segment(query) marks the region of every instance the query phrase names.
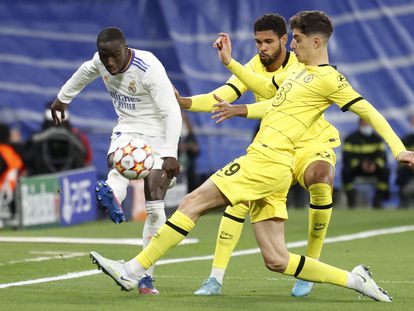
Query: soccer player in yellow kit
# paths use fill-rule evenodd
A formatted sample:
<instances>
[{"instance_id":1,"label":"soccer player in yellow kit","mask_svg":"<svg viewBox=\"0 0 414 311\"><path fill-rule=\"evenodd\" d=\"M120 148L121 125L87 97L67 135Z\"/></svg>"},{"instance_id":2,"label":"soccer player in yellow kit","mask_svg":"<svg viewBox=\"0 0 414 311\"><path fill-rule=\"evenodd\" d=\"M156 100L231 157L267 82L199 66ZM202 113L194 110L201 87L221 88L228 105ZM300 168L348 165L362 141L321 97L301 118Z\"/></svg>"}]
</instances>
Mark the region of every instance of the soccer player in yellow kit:
<instances>
[{"instance_id":1,"label":"soccer player in yellow kit","mask_svg":"<svg viewBox=\"0 0 414 311\"><path fill-rule=\"evenodd\" d=\"M344 76L329 64L328 51L328 41L333 29L330 19L325 13L318 11L303 11L290 18L290 25L293 35L291 47L301 64L291 69L281 82L276 75L274 80L279 87L275 97L270 100L271 106L262 118L260 130L244 156L242 156L215 173L201 186L183 198L178 209L153 237L149 245L135 257L125 263L108 259L95 252L89 253L95 263L100 267L124 289L129 290L136 288L137 279L170 249L178 245L193 228L199 217L210 210L229 204L233 205L246 201L253 202L252 213L259 218L259 214L264 215L263 220L253 223L254 232L267 269L313 282L328 283L355 290L378 301L391 302L391 297L383 290L378 287L367 268L362 265L356 266L351 272L323 263L312 258L291 253L287 250L284 233L284 219L276 216L286 214L286 207L276 207L265 203L267 197L280 193L286 193L292 181L292 166L295 145L328 107L335 103L344 111L350 110L369 122L388 144L397 161L414 168L414 152L407 151L401 141L381 114L357 92L353 89ZM230 69L237 65L237 61L232 60L226 65Z\"/></svg>"},{"instance_id":2,"label":"soccer player in yellow kit","mask_svg":"<svg viewBox=\"0 0 414 311\"><path fill-rule=\"evenodd\" d=\"M294 182L299 182L301 186L310 192L307 256L315 259L319 259L331 216L332 210L332 193L336 158L333 148L338 147L340 143L339 132L322 117L306 133L302 139L296 144L293 171ZM270 81L273 76L288 71L297 61L295 54L286 50L287 38L287 28L285 20L282 16L275 14L267 14L255 20L254 29L255 39L258 52L244 67L246 72L258 74ZM234 206L226 206L219 228L211 273L209 277L195 293L197 295L215 295L220 293L224 275L232 253L240 238L246 216L249 211L248 205L241 203ZM188 98L177 96L177 100L184 109L197 112L211 112L217 102L213 94L228 102L233 102L249 89L248 85L233 76L225 85L207 94L198 95ZM310 292L314 283L302 280L297 280L291 292L292 296L307 296ZM258 103L274 96L277 88L272 84L269 90L259 89L260 93L253 90ZM261 118L265 110L260 104L258 107L246 105L247 118ZM285 205L286 195L274 196L274 205Z\"/></svg>"}]
</instances>

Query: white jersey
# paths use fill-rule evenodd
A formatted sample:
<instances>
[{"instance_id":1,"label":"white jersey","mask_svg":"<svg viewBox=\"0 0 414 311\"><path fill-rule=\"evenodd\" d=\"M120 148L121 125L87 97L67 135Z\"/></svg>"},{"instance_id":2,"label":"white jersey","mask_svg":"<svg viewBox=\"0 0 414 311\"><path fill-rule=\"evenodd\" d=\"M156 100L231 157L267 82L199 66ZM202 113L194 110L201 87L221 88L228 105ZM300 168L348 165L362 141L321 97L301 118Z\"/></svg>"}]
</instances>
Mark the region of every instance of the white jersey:
<instances>
[{"instance_id":1,"label":"white jersey","mask_svg":"<svg viewBox=\"0 0 414 311\"><path fill-rule=\"evenodd\" d=\"M84 63L80 67L65 84L60 91L57 97L61 102L69 104L76 95L89 83L101 76L108 92L112 99L113 104L118 117L118 123L112 132L131 133L139 133L151 136L160 136L165 138L165 144L160 151L161 157L177 157L178 142L181 130L181 112L175 97L172 85L161 62L151 52L131 49L131 57L127 70L112 76L99 59L99 54L95 53L93 59Z\"/></svg>"}]
</instances>

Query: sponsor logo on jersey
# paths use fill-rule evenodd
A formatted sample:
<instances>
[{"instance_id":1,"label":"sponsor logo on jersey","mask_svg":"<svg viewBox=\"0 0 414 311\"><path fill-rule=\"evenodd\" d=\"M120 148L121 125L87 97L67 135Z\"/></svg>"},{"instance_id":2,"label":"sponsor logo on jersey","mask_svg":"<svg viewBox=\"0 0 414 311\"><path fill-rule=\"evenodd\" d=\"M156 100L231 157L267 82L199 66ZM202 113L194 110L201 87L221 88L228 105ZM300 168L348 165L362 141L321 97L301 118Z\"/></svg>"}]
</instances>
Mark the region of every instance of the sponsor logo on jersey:
<instances>
[{"instance_id":1,"label":"sponsor logo on jersey","mask_svg":"<svg viewBox=\"0 0 414 311\"><path fill-rule=\"evenodd\" d=\"M341 74L337 76L337 80L341 82L346 82L346 78Z\"/></svg>"},{"instance_id":2,"label":"sponsor logo on jersey","mask_svg":"<svg viewBox=\"0 0 414 311\"><path fill-rule=\"evenodd\" d=\"M129 96L121 94L115 91L109 91L110 96L113 98L113 102L116 109L121 109L136 110L138 106L134 103L140 102L140 99L136 97Z\"/></svg>"}]
</instances>

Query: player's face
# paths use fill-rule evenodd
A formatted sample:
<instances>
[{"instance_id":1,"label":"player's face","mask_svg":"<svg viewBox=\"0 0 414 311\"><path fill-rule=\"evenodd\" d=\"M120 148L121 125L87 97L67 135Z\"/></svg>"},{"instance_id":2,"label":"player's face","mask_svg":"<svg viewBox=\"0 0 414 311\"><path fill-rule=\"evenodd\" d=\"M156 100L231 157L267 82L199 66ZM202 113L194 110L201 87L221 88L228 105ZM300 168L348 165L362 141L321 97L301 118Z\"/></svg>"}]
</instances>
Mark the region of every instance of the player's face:
<instances>
[{"instance_id":1,"label":"player's face","mask_svg":"<svg viewBox=\"0 0 414 311\"><path fill-rule=\"evenodd\" d=\"M107 70L111 75L115 75L122 71L127 65L128 61L128 50L124 42L117 41L101 42L98 45L98 49L99 57L101 61L104 65Z\"/></svg>"},{"instance_id":2,"label":"player's face","mask_svg":"<svg viewBox=\"0 0 414 311\"><path fill-rule=\"evenodd\" d=\"M304 34L297 29L293 29L292 31L293 37L291 42L290 47L295 54L299 62L306 64L308 64L310 61L313 54L314 46L315 48L314 41L314 37L310 35L311 36L308 36Z\"/></svg>"},{"instance_id":3,"label":"player's face","mask_svg":"<svg viewBox=\"0 0 414 311\"><path fill-rule=\"evenodd\" d=\"M256 45L258 52L261 61L264 66L269 66L277 60L281 53L282 47L281 40L275 32L271 30L267 30L265 31L259 31L255 32L255 37Z\"/></svg>"}]
</instances>

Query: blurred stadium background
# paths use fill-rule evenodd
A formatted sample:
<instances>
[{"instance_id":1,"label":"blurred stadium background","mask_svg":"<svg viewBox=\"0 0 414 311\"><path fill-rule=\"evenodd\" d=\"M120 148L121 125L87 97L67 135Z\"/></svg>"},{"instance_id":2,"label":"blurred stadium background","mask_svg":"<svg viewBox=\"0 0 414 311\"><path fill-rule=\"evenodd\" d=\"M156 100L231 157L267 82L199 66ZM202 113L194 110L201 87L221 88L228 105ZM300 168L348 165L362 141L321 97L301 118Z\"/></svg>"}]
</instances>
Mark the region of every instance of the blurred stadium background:
<instances>
[{"instance_id":1,"label":"blurred stadium background","mask_svg":"<svg viewBox=\"0 0 414 311\"><path fill-rule=\"evenodd\" d=\"M20 129L24 137L39 129L42 120L45 103L53 99L61 86L83 61L90 59L94 53L96 35L103 27L114 25L124 28L130 47L153 51L165 65L170 78L183 95L189 95L207 92L222 84L229 77L229 73L219 62L212 44L218 32L225 31L232 35L235 59L245 62L256 52L253 37L252 26L256 18L267 12L277 12L288 18L300 10L315 9L326 11L332 18L336 27L330 44L331 62L346 74L353 85L382 112L400 135L406 134L410 129L408 118L414 111L414 38L412 30L414 26L414 2L410 0L369 0L365 1L349 0L340 1L320 0L301 1L263 0L208 0L204 1L186 0L167 1L157 0L120 0L116 1L88 0L57 1L51 0L1 0L0 5L0 67L0 112L2 121ZM210 114L189 114L200 142L201 153L197 161L197 172L209 174L243 152L250 141L257 122L235 119L218 126L210 119ZM103 83L98 79L76 98L70 107L72 123L89 135L93 151L93 162L100 176L106 175L105 157L111 130L115 122L115 116L110 99L103 87ZM350 113L342 113L336 106L327 111L327 119L333 122L344 136L356 127L356 117ZM240 102L252 102L253 96L243 96ZM340 185L339 173L336 184Z\"/></svg>"},{"instance_id":2,"label":"blurred stadium background","mask_svg":"<svg viewBox=\"0 0 414 311\"><path fill-rule=\"evenodd\" d=\"M353 86L382 112L401 137L411 131L409 118L414 112L414 0L289 0L65 0L0 0L0 121L20 130L24 139L39 130L44 117L45 104L53 99L62 85L83 61L90 59L96 51L95 42L97 33L105 26L119 26L124 30L131 47L151 51L163 62L170 78L183 95L191 95L210 91L225 82L230 75L219 62L211 44L219 31L231 33L235 58L245 63L256 53L252 26L257 17L267 12L276 12L288 18L300 10L324 10L331 16L336 27L330 45L331 62L347 75ZM114 241L115 245L47 243L29 243L29 238L91 238L95 239L132 238L139 236L143 224L130 222L117 227L109 221L94 221L97 217L93 192L92 171L87 170L73 175L23 181L23 203L29 212L21 220L21 226L36 226L25 230L2 229L0 259L0 310L121 310L142 308L146 310L205 310L210 307L225 310L261 308L265 310L313 310L318 309L353 310L410 310L414 302L412 292L413 269L409 269L412 259L408 250L412 236L412 210L336 209L329 232L330 237L339 237L367 230L378 230L382 236L375 234L359 241L349 240L324 246L323 260L348 269L364 261L372 265L380 285L387 288L395 298L395 304L385 306L358 299L356 293L328 286L317 285L311 297L301 301L288 296L294 279L271 274L263 266L251 228L245 228L239 248L248 252L232 260L222 297L195 297L192 293L207 275L215 241L219 215L204 216L190 237L198 239L200 244L176 247L167 257L185 259L196 256L195 262L177 262L160 266L157 287L162 288L162 297L135 299L138 294L119 293L111 281L98 273L86 256L90 250L99 251L111 258L129 258L136 254L138 244L126 246ZM251 140L257 122L237 118L217 126L210 118L210 114L190 114L201 148L201 153L197 160L197 174L209 174L242 153ZM93 150L93 163L100 178L106 175L106 153L112 128L116 121L111 101L98 78L74 100L69 109L72 124L88 134ZM307 227L307 210L292 210L287 228L287 242L303 254ZM335 106L325 114L344 136L357 127L357 118L351 113L343 113ZM336 183L340 187L341 152L339 148ZM239 102L253 102L252 95L244 95ZM46 223L58 224L66 228L52 226L36 227Z\"/></svg>"}]
</instances>

